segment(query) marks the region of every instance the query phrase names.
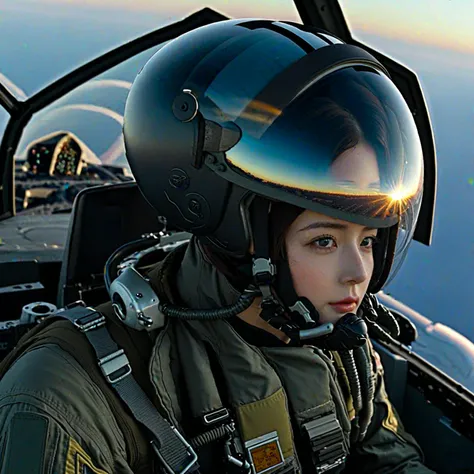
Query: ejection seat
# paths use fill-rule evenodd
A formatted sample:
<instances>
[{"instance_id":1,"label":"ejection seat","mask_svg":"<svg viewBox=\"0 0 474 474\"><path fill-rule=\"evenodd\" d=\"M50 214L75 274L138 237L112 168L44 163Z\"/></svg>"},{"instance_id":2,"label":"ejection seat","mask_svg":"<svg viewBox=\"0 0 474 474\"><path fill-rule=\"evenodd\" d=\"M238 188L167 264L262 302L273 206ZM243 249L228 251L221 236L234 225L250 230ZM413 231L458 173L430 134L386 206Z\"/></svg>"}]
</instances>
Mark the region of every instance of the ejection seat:
<instances>
[{"instance_id":1,"label":"ejection seat","mask_svg":"<svg viewBox=\"0 0 474 474\"><path fill-rule=\"evenodd\" d=\"M86 188L77 195L73 206L59 279L57 302L59 308L80 299L93 306L107 300L108 296L106 292L103 275L105 263L114 251L124 244L140 238L143 234L159 232L163 227L156 212L144 198L135 182L130 182Z\"/></svg>"}]
</instances>

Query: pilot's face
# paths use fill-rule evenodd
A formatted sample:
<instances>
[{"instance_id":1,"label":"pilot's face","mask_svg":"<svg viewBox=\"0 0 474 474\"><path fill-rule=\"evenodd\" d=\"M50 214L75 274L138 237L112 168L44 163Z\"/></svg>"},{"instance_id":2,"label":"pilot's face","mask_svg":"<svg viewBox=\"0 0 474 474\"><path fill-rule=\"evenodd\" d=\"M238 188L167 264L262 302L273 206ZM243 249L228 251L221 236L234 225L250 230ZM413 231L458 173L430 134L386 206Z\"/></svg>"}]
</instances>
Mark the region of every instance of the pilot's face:
<instances>
[{"instance_id":1,"label":"pilot's face","mask_svg":"<svg viewBox=\"0 0 474 474\"><path fill-rule=\"evenodd\" d=\"M376 239L377 230L327 216L313 211L304 210L290 226L286 234L286 248L292 277L297 294L308 298L319 313L321 323L331 322L335 324L345 313L356 313L366 292L374 269L373 244ZM332 172L337 181L350 181L360 189L377 187L379 180L379 175L376 157L371 147L367 145L359 145L341 154L334 162Z\"/></svg>"}]
</instances>

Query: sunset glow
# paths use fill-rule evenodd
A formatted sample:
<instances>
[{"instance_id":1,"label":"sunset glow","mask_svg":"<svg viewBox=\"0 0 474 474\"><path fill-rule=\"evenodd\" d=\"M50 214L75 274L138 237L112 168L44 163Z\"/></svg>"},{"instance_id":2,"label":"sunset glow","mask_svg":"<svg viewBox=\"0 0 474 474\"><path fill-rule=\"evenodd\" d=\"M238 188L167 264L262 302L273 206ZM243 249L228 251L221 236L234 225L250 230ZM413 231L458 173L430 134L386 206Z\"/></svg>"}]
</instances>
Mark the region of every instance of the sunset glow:
<instances>
[{"instance_id":1,"label":"sunset glow","mask_svg":"<svg viewBox=\"0 0 474 474\"><path fill-rule=\"evenodd\" d=\"M474 4L468 0L447 1L443 0L400 0L396 2L385 0L339 0L353 34L371 33L415 43L437 45L452 50L474 52L474 30L471 25L474 12ZM207 6L231 17L254 17L270 18L294 21L301 21L292 0L241 0L237 1L223 0L209 0L201 2L197 0L182 0L178 1L167 0L41 0L41 9L46 4L54 4L58 8L74 6L81 8L99 8L103 10L128 10L135 13L155 13L167 21L174 21ZM4 0L2 7L11 10L26 8L35 9L39 3L35 0Z\"/></svg>"}]
</instances>

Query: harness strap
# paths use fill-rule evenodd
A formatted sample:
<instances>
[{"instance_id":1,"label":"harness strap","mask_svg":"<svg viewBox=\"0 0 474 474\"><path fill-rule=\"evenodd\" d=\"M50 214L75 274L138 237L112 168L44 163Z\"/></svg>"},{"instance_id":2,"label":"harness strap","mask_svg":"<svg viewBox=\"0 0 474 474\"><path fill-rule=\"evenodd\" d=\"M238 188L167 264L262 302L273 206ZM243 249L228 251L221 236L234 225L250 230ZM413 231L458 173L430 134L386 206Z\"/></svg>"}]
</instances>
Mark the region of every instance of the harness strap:
<instances>
[{"instance_id":1,"label":"harness strap","mask_svg":"<svg viewBox=\"0 0 474 474\"><path fill-rule=\"evenodd\" d=\"M69 320L86 336L96 352L99 367L107 380L130 410L136 419L148 429L152 436L151 444L163 467L169 474L185 474L189 472L196 472L198 468L196 453L175 427L162 417L132 375L132 370L127 356L111 337L105 325L106 318L94 309L78 305L56 312L55 316Z\"/></svg>"},{"instance_id":2,"label":"harness strap","mask_svg":"<svg viewBox=\"0 0 474 474\"><path fill-rule=\"evenodd\" d=\"M71 355L85 370L104 395L113 414L122 431L125 441L129 463L135 474L150 474L153 470L152 448L148 439L144 436L143 429L124 406L114 390L106 381L98 367L93 349L85 336L77 331L70 321L60 318L54 315L47 318L28 331L0 364L0 380L14 362L27 353L41 347L51 344L59 346L63 351ZM109 328L114 337L119 336L117 340L121 342L122 347L126 347L134 373L138 375L137 379L144 390L149 394L148 387L143 385L143 378L140 374L144 365L138 355L137 351L131 350L135 347L127 337L126 331L117 331L118 325L112 324ZM148 349L145 345L145 340L140 338L144 350ZM107 313L107 306L103 305L105 314Z\"/></svg>"}]
</instances>

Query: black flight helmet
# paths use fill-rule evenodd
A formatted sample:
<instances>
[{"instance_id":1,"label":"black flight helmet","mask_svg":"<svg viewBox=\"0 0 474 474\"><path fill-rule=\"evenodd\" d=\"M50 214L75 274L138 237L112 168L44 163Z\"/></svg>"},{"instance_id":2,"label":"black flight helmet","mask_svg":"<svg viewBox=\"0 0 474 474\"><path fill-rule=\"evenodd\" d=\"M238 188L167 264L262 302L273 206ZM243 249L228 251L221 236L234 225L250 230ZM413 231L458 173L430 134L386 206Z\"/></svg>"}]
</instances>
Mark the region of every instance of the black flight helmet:
<instances>
[{"instance_id":1,"label":"black flight helmet","mask_svg":"<svg viewBox=\"0 0 474 474\"><path fill-rule=\"evenodd\" d=\"M252 237L251 202L257 196L311 210L336 218L379 229L380 243L374 251L375 269L368 291L375 293L382 287L405 254L413 235L421 203L423 184L423 161L422 148L412 113L383 66L365 50L345 43L327 32L294 23L263 20L229 20L198 28L168 43L151 58L134 81L125 107L124 134L126 153L131 169L144 196L173 226L206 238L222 251L239 259L248 253ZM363 150L347 159L347 152L358 146Z\"/></svg>"}]
</instances>

